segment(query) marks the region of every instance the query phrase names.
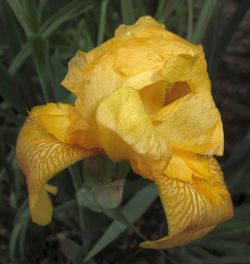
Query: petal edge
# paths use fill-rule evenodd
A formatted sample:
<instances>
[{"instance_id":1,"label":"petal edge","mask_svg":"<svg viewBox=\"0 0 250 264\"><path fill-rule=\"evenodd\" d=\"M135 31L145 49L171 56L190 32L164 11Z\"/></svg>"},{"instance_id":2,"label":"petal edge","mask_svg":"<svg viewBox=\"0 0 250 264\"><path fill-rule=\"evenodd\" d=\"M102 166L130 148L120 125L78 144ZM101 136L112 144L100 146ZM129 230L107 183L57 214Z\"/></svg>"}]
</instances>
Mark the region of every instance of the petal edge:
<instances>
[{"instance_id":1,"label":"petal edge","mask_svg":"<svg viewBox=\"0 0 250 264\"><path fill-rule=\"evenodd\" d=\"M47 181L63 169L84 158L94 155L99 152L96 150L88 150L76 145L68 145L58 141L55 137L47 132L41 124L38 117L39 113L44 106L40 107L37 107L33 109L27 118L18 136L16 154L18 162L26 177L29 194L29 201L32 220L38 224L45 225L51 221L52 213L52 206L47 192L56 193L55 187L47 186Z\"/></svg>"}]
</instances>

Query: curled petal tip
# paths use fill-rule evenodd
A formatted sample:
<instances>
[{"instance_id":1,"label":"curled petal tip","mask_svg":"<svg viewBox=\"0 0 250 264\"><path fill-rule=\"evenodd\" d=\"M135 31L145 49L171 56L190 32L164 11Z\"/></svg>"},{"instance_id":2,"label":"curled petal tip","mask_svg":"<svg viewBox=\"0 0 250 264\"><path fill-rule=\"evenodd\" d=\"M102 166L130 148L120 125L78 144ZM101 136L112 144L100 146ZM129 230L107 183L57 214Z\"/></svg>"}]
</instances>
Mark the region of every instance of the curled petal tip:
<instances>
[{"instance_id":1,"label":"curled petal tip","mask_svg":"<svg viewBox=\"0 0 250 264\"><path fill-rule=\"evenodd\" d=\"M18 162L25 175L29 193L29 201L31 217L34 222L40 225L46 225L51 221L52 215L52 205L48 193L55 194L57 193L57 188L46 183L59 172L79 160L89 156L95 155L98 151L94 150L88 150L78 145L66 144L57 140L52 134L48 132L42 124L39 118L39 113L43 113L47 106L43 106L41 107L37 107L33 110L31 112L25 122L18 136L16 152ZM61 122L62 120L60 114L58 117ZM54 116L54 122L58 123Z\"/></svg>"},{"instance_id":2,"label":"curled petal tip","mask_svg":"<svg viewBox=\"0 0 250 264\"><path fill-rule=\"evenodd\" d=\"M200 157L198 155L180 152L177 155L175 151L173 158L170 161L168 169L165 171L166 174L156 179L156 184L159 190L161 200L166 214L168 225L168 236L155 241L148 241L144 242L139 246L149 248L169 248L184 245L202 237L210 231L217 225L231 218L233 214L233 208L231 198L224 182L222 173L218 164L214 158ZM181 175L182 172L187 175Z\"/></svg>"},{"instance_id":3,"label":"curled petal tip","mask_svg":"<svg viewBox=\"0 0 250 264\"><path fill-rule=\"evenodd\" d=\"M210 232L214 227L214 226L211 227L206 228L199 230L192 230L185 232L172 236L168 236L156 241L146 241L142 242L139 246L143 248L165 249L170 248L171 248L185 245L191 242L200 238Z\"/></svg>"}]
</instances>

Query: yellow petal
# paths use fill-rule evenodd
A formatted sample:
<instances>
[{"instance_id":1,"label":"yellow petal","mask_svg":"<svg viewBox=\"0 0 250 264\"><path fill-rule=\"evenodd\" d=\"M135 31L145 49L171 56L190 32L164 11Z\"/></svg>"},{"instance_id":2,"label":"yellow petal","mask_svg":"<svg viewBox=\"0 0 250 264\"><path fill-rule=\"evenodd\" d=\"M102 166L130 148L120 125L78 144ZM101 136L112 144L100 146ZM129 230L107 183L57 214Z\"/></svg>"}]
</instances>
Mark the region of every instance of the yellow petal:
<instances>
[{"instance_id":1,"label":"yellow petal","mask_svg":"<svg viewBox=\"0 0 250 264\"><path fill-rule=\"evenodd\" d=\"M159 23L150 16L143 16L137 20L134 24L130 25L120 25L115 32L115 38L120 41L124 40L139 39L140 41L151 40L151 43L154 48L159 50L161 54L162 50L167 51L168 54L174 54L185 53L193 55L200 51L200 46L195 45L189 42L175 34L165 29L165 25Z\"/></svg>"},{"instance_id":2,"label":"yellow petal","mask_svg":"<svg viewBox=\"0 0 250 264\"><path fill-rule=\"evenodd\" d=\"M80 145L86 148L97 148L98 146L93 133L89 125L80 114L77 109L73 106L68 104L57 103L49 103L41 108L37 114L39 120L44 128L47 132L52 134L55 138L61 142L68 144L75 144Z\"/></svg>"},{"instance_id":3,"label":"yellow petal","mask_svg":"<svg viewBox=\"0 0 250 264\"><path fill-rule=\"evenodd\" d=\"M120 88L102 101L97 110L96 117L99 130L99 138L102 146L107 154L114 160L119 160L126 159L133 160L135 163L144 160L158 161L169 156L169 147L165 136L158 132L155 128L149 116L145 110L138 91L132 88Z\"/></svg>"},{"instance_id":4,"label":"yellow petal","mask_svg":"<svg viewBox=\"0 0 250 264\"><path fill-rule=\"evenodd\" d=\"M139 92L145 107L146 111L151 114L155 113L165 106L191 93L191 90L189 86L186 82L181 82L169 83L165 81L160 81L147 86L146 86L142 89ZM163 111L159 112L160 113Z\"/></svg>"},{"instance_id":5,"label":"yellow petal","mask_svg":"<svg viewBox=\"0 0 250 264\"><path fill-rule=\"evenodd\" d=\"M211 230L218 224L232 217L233 209L230 195L224 183L223 175L217 162L213 157L208 158L206 157L184 152L175 152L164 174L156 179L156 184L159 190L160 196L168 222L168 236L156 241L146 241L141 244L142 247L153 248L169 248L186 244L191 242L196 239L200 238ZM189 175L181 175L180 168L184 168L182 172ZM190 178L190 171L193 173ZM205 175L202 173L206 170Z\"/></svg>"},{"instance_id":6,"label":"yellow petal","mask_svg":"<svg viewBox=\"0 0 250 264\"><path fill-rule=\"evenodd\" d=\"M193 171L180 156L176 155L173 155L167 167L164 172L168 177L173 178L187 182L192 182L192 179Z\"/></svg>"},{"instance_id":7,"label":"yellow petal","mask_svg":"<svg viewBox=\"0 0 250 264\"><path fill-rule=\"evenodd\" d=\"M84 76L83 72L85 67L87 63L86 58L86 53L82 51L79 50L71 60L69 61L68 66L68 71L63 81L62 80L62 85L68 89L70 91L75 94L78 94L79 90L83 89L84 87Z\"/></svg>"},{"instance_id":8,"label":"yellow petal","mask_svg":"<svg viewBox=\"0 0 250 264\"><path fill-rule=\"evenodd\" d=\"M139 90L149 85L166 79L164 73L163 69L168 61L180 54L186 54L194 58L203 54L202 48L187 41L168 31L160 24L151 17L141 17L135 24L127 26L123 25L118 28L114 37L96 48L86 53L79 51L70 62L68 72L62 84L71 91L77 95L76 105L82 116L88 120L93 120L96 110L100 102L115 90L122 87L132 87Z\"/></svg>"},{"instance_id":9,"label":"yellow petal","mask_svg":"<svg viewBox=\"0 0 250 264\"><path fill-rule=\"evenodd\" d=\"M209 78L207 72L207 66L202 47L200 47L200 51L193 55L186 53L181 54L181 53L175 55L170 57L166 60L165 64L161 72L163 79L170 83L180 82L187 82L193 92L210 92L211 86Z\"/></svg>"},{"instance_id":10,"label":"yellow petal","mask_svg":"<svg viewBox=\"0 0 250 264\"><path fill-rule=\"evenodd\" d=\"M212 97L208 94L201 93L197 94L189 94L166 106L151 116L155 123L155 124L162 133L166 133L170 143L173 148L194 152L194 153L212 155L214 154L219 155L223 154L224 139L221 118L219 113L213 102Z\"/></svg>"},{"instance_id":11,"label":"yellow petal","mask_svg":"<svg viewBox=\"0 0 250 264\"><path fill-rule=\"evenodd\" d=\"M126 25L124 24L119 26L115 32L115 37L126 37L128 38L134 35L136 35L136 37L152 37L155 35L164 34L165 32L165 26L160 24L150 16L143 16L138 19L135 24L131 25Z\"/></svg>"},{"instance_id":12,"label":"yellow petal","mask_svg":"<svg viewBox=\"0 0 250 264\"><path fill-rule=\"evenodd\" d=\"M180 234L173 236L168 236L163 238L156 241L147 241L140 243L140 247L146 248L161 249L171 248L185 245L204 236L212 230L216 226L211 226L213 227L210 227L198 230L189 230Z\"/></svg>"},{"instance_id":13,"label":"yellow petal","mask_svg":"<svg viewBox=\"0 0 250 264\"><path fill-rule=\"evenodd\" d=\"M18 162L26 177L29 194L29 200L31 217L34 222L40 225L46 225L51 221L52 215L52 206L47 192L54 194L56 194L57 189L54 187L47 184L47 181L51 179L56 174L67 167L81 159L91 156L97 153L97 151L92 149L89 150L78 145L69 144L65 144L59 141L43 127L39 119L39 114L43 111L46 106L37 107L32 110L25 122L18 136L16 153Z\"/></svg>"},{"instance_id":14,"label":"yellow petal","mask_svg":"<svg viewBox=\"0 0 250 264\"><path fill-rule=\"evenodd\" d=\"M160 81L153 84L147 86L140 90L140 95L145 107L146 111L150 114L160 110L164 105L165 104L165 100L168 83L164 81Z\"/></svg>"}]
</instances>

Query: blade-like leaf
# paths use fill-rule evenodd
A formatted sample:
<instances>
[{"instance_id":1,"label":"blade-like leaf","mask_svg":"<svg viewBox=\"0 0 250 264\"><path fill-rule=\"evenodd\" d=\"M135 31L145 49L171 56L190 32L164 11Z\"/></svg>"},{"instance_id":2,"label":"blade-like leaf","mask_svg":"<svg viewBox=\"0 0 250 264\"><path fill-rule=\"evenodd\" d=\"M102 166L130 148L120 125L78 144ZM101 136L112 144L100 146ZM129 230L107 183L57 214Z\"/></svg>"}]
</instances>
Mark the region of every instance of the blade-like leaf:
<instances>
[{"instance_id":1,"label":"blade-like leaf","mask_svg":"<svg viewBox=\"0 0 250 264\"><path fill-rule=\"evenodd\" d=\"M99 26L97 40L97 45L101 44L103 42L104 38L105 31L106 25L107 8L108 6L109 0L103 0L101 4L101 11L99 23Z\"/></svg>"},{"instance_id":2,"label":"blade-like leaf","mask_svg":"<svg viewBox=\"0 0 250 264\"><path fill-rule=\"evenodd\" d=\"M61 241L61 247L67 257L73 264L77 264L82 263L82 261L84 257L84 251L82 247L75 242L69 239L64 239L62 240Z\"/></svg>"},{"instance_id":3,"label":"blade-like leaf","mask_svg":"<svg viewBox=\"0 0 250 264\"><path fill-rule=\"evenodd\" d=\"M129 201L124 207L122 211L130 223L132 223L139 219L152 203L156 198L158 194L153 182L142 189L132 197ZM108 245L122 233L129 225L122 224L120 221L113 221L89 252L84 261L86 261L93 257L105 247Z\"/></svg>"},{"instance_id":4,"label":"blade-like leaf","mask_svg":"<svg viewBox=\"0 0 250 264\"><path fill-rule=\"evenodd\" d=\"M195 27L194 33L191 40L194 43L200 43L206 31L208 24L213 13L216 7L218 0L204 0L203 3L202 9L199 15L199 17Z\"/></svg>"},{"instance_id":5,"label":"blade-like leaf","mask_svg":"<svg viewBox=\"0 0 250 264\"><path fill-rule=\"evenodd\" d=\"M123 23L128 24L130 24L134 23L135 19L135 13L133 5L133 1L131 0L120 0L120 5L122 17Z\"/></svg>"},{"instance_id":6,"label":"blade-like leaf","mask_svg":"<svg viewBox=\"0 0 250 264\"><path fill-rule=\"evenodd\" d=\"M78 16L82 14L90 9L94 6L94 2L93 0L89 0L83 1L75 0L66 5L63 6L42 25L40 31L41 29L41 34L43 39L45 40L60 26L65 22ZM15 74L30 54L31 51L30 51L28 43L25 43L15 58L12 62L9 68L9 72L13 75Z\"/></svg>"},{"instance_id":7,"label":"blade-like leaf","mask_svg":"<svg viewBox=\"0 0 250 264\"><path fill-rule=\"evenodd\" d=\"M15 79L10 75L8 71L4 66L0 65L0 77L1 75L0 82L0 88L1 86L0 92L0 96L6 101L4 102L8 104L12 107L13 107L20 112L24 112L25 108L25 101L22 93L19 86L15 84Z\"/></svg>"}]
</instances>

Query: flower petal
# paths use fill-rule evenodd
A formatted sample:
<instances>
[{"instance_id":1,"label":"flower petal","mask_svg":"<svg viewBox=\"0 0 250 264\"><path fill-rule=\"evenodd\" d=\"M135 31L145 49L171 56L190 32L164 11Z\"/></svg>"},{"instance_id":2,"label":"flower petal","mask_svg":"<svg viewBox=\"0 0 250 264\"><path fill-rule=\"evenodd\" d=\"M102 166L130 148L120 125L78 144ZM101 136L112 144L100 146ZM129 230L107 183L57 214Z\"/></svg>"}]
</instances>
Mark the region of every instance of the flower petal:
<instances>
[{"instance_id":1,"label":"flower petal","mask_svg":"<svg viewBox=\"0 0 250 264\"><path fill-rule=\"evenodd\" d=\"M95 115L96 109L101 101L115 90L122 87L132 87L139 90L144 87L160 81L165 80L164 70L163 69L167 64L168 60L172 61L178 54L190 55L190 57L195 58L203 53L201 46L194 45L174 34L168 31L160 24L151 17L142 17L135 23L131 25L121 25L117 30L114 37L90 51L86 53L79 51L70 62L68 72L62 83L65 87L77 95L76 105L81 114L89 120L93 119Z\"/></svg>"},{"instance_id":2,"label":"flower petal","mask_svg":"<svg viewBox=\"0 0 250 264\"><path fill-rule=\"evenodd\" d=\"M167 136L171 145L174 148L185 150L200 154L214 155L212 154L223 155L224 140L222 124L220 115L212 99L211 95L202 93L198 94L189 94L166 106L156 113L152 115L152 119L154 120L155 124L162 133L167 131Z\"/></svg>"},{"instance_id":3,"label":"flower petal","mask_svg":"<svg viewBox=\"0 0 250 264\"><path fill-rule=\"evenodd\" d=\"M96 118L99 130L99 138L106 153L114 160L128 159L136 163L142 161L146 164L145 160L149 160L154 161L163 159L163 157L168 157L170 153L170 150L165 136L155 129L149 115L147 114L145 110L139 94L137 90L132 88L120 88L102 101L97 109Z\"/></svg>"},{"instance_id":4,"label":"flower petal","mask_svg":"<svg viewBox=\"0 0 250 264\"><path fill-rule=\"evenodd\" d=\"M232 217L233 210L230 195L226 187L223 179L223 175L217 162L213 157L208 158L194 154L182 152L175 152L169 163L169 165L162 176L156 179L156 184L159 190L160 196L168 222L168 236L156 241L146 241L141 244L142 247L153 248L169 248L183 245L201 237L210 231L218 224ZM184 168L182 176L178 166ZM185 172L189 175L184 175ZM191 170L192 175L189 174Z\"/></svg>"},{"instance_id":5,"label":"flower petal","mask_svg":"<svg viewBox=\"0 0 250 264\"><path fill-rule=\"evenodd\" d=\"M180 82L187 82L193 92L210 92L211 86L209 78L207 72L207 66L205 58L204 53L201 46L197 46L201 49L194 55L185 53L182 54L180 53L170 57L166 60L165 64L161 72L163 79L170 83Z\"/></svg>"},{"instance_id":6,"label":"flower petal","mask_svg":"<svg viewBox=\"0 0 250 264\"><path fill-rule=\"evenodd\" d=\"M93 149L87 149L77 145L63 143L59 141L45 129L39 119L39 115L48 106L43 106L41 107L37 107L32 110L25 122L18 136L16 153L18 162L24 173L25 174L28 187L31 217L34 222L40 225L46 225L51 221L52 215L52 206L47 192L54 194L56 193L56 188L47 184L47 181L60 171L81 159L94 155L98 152Z\"/></svg>"},{"instance_id":7,"label":"flower petal","mask_svg":"<svg viewBox=\"0 0 250 264\"><path fill-rule=\"evenodd\" d=\"M62 85L68 89L70 91L75 94L78 94L79 90L83 89L84 87L84 76L83 72L85 67L87 63L86 58L86 53L80 50L79 50L71 60L69 61L68 66L68 71L63 81L62 80Z\"/></svg>"},{"instance_id":8,"label":"flower petal","mask_svg":"<svg viewBox=\"0 0 250 264\"><path fill-rule=\"evenodd\" d=\"M77 108L72 105L59 103L49 103L41 108L37 114L39 120L44 128L47 132L52 134L55 138L61 142L68 144L75 144L83 146L85 148L98 148L98 145L95 139L94 134L91 130L89 125L80 114L77 109Z\"/></svg>"}]
</instances>

